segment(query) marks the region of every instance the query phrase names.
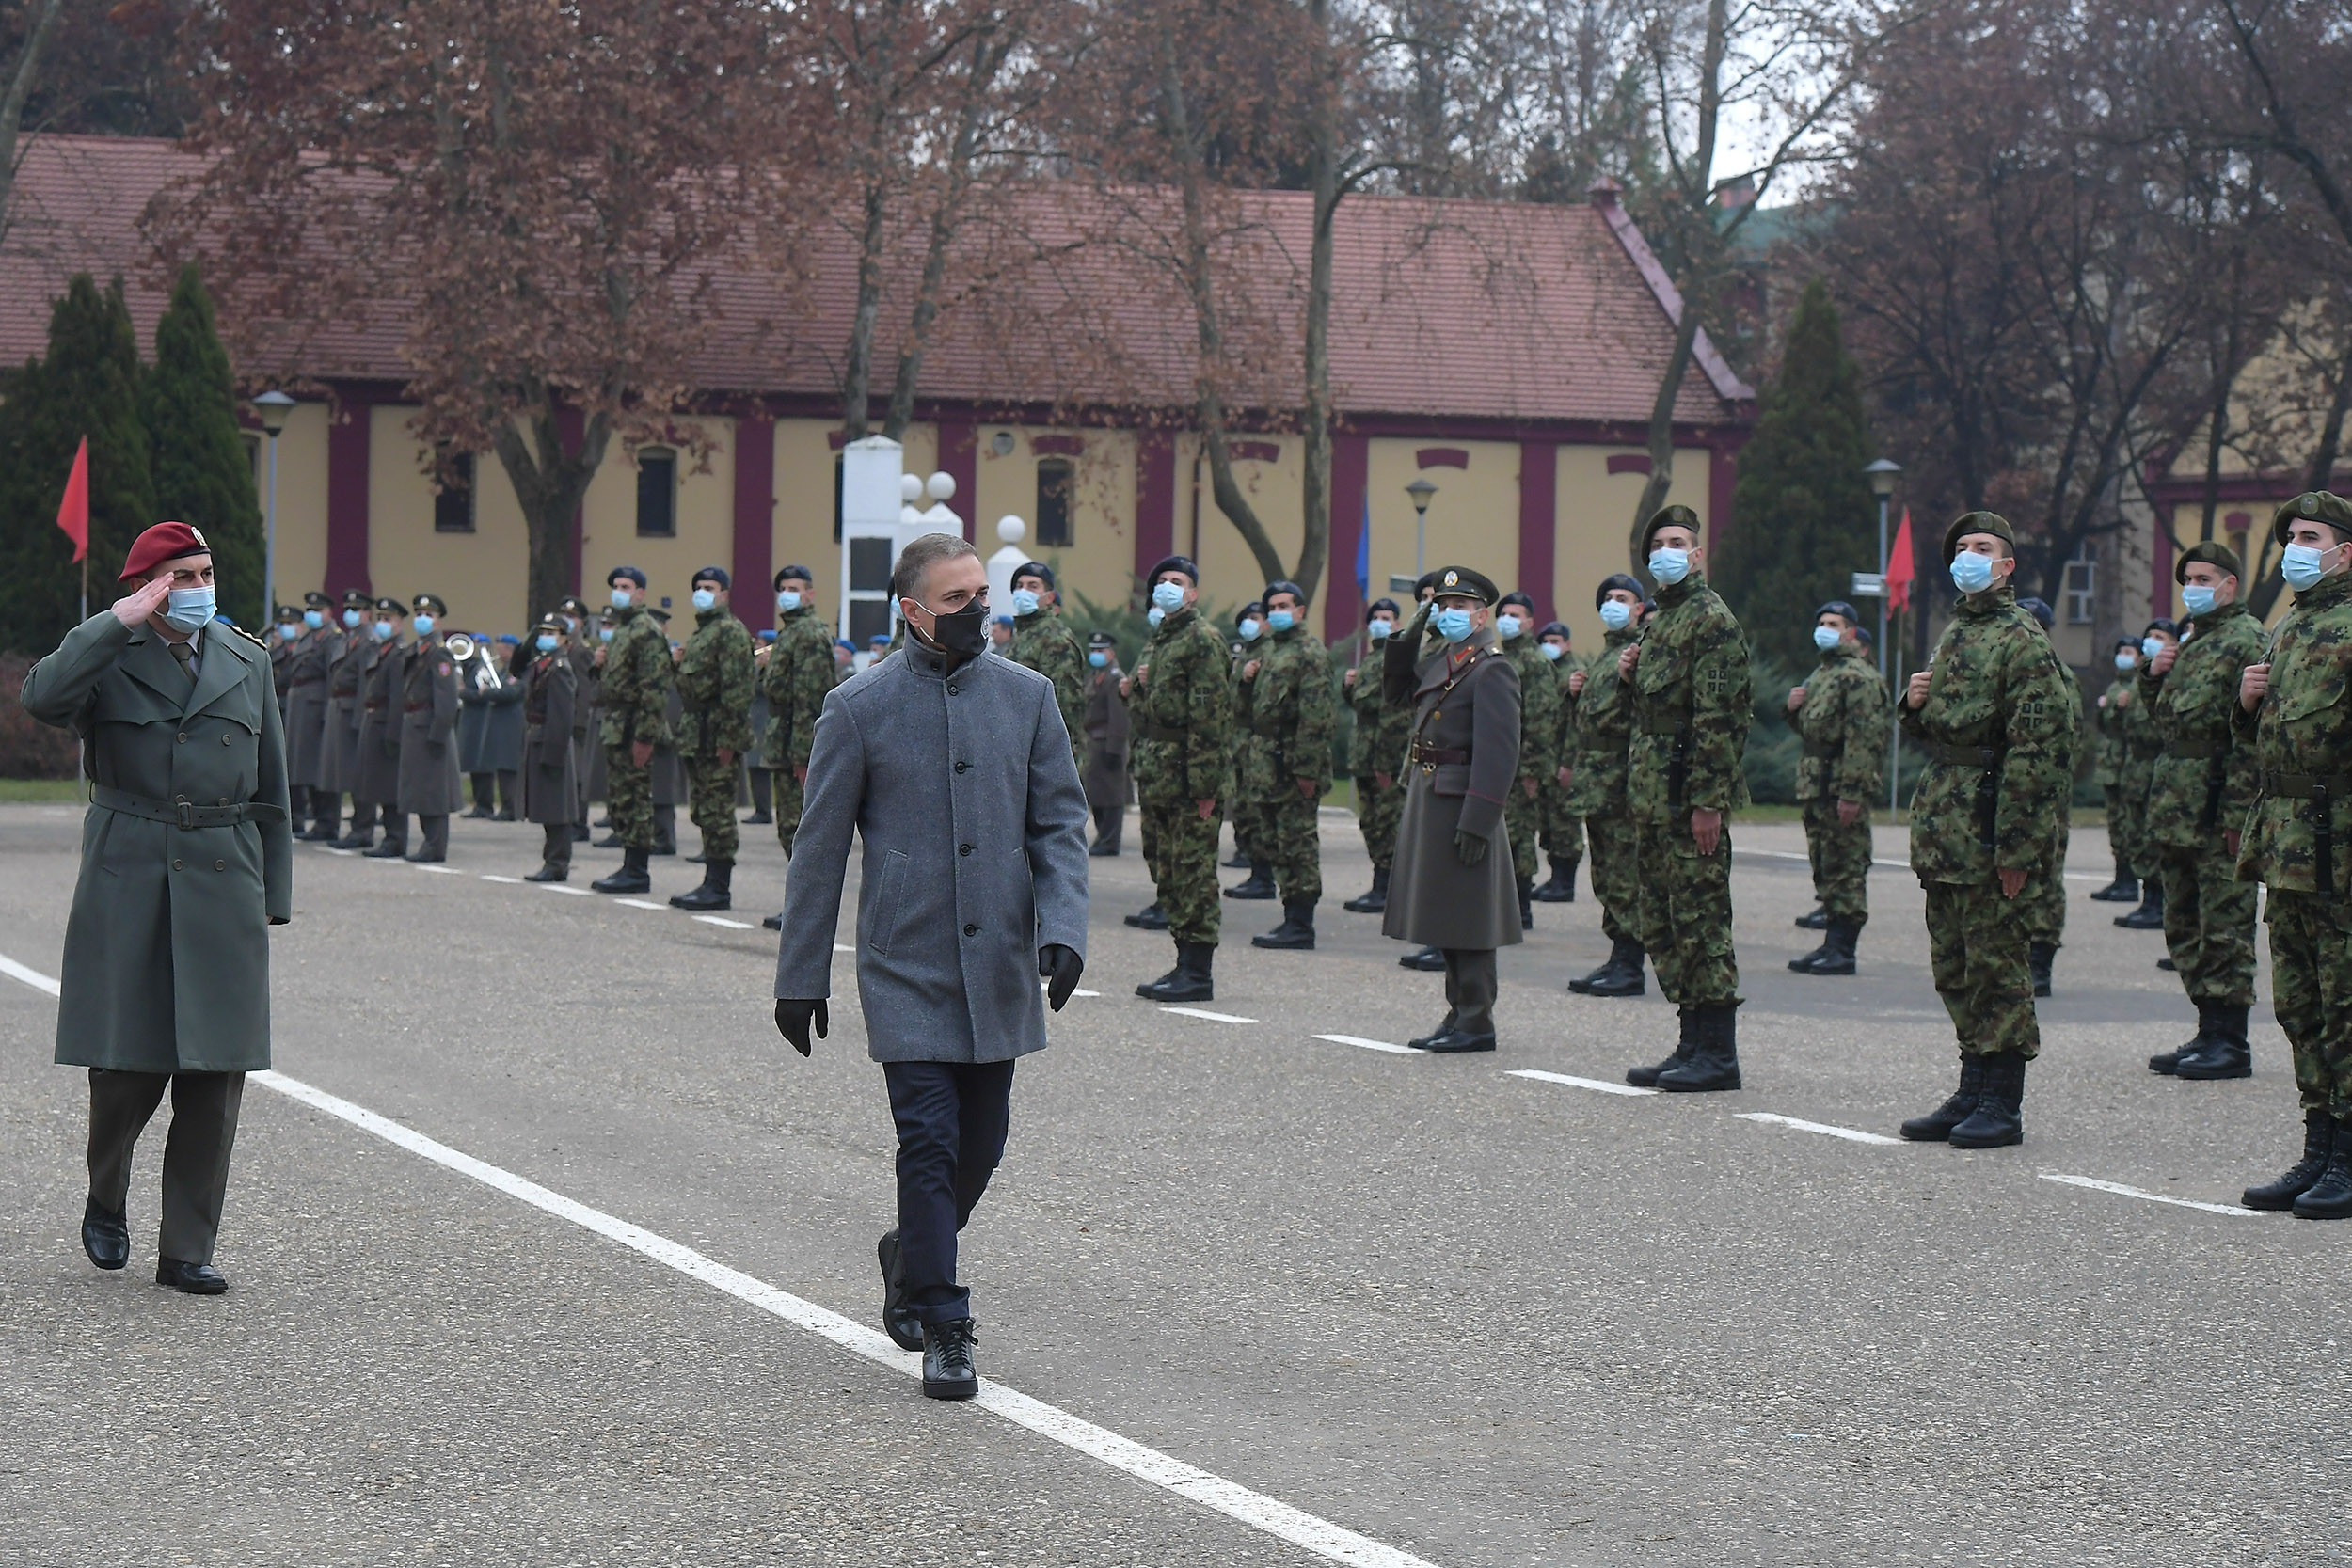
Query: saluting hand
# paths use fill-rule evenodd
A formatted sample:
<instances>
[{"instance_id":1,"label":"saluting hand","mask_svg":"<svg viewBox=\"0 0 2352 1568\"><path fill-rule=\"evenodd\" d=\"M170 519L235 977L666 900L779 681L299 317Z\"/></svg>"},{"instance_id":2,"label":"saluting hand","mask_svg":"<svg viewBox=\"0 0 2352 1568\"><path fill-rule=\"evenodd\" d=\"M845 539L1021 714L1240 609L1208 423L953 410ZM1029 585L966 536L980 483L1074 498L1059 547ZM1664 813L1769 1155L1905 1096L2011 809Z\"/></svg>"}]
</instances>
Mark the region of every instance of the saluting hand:
<instances>
[{"instance_id":1,"label":"saluting hand","mask_svg":"<svg viewBox=\"0 0 2352 1568\"><path fill-rule=\"evenodd\" d=\"M2266 694L2270 662L2246 665L2242 674L2239 698L2242 707L2249 712L2259 708Z\"/></svg>"},{"instance_id":2,"label":"saluting hand","mask_svg":"<svg viewBox=\"0 0 2352 1568\"><path fill-rule=\"evenodd\" d=\"M780 1034L805 1058L812 1053L810 1032L813 1022L816 1038L825 1038L829 1032L829 1014L827 1003L822 999L809 1000L777 999L774 1009L775 1022Z\"/></svg>"},{"instance_id":3,"label":"saluting hand","mask_svg":"<svg viewBox=\"0 0 2352 1568\"><path fill-rule=\"evenodd\" d=\"M135 630L144 625L167 601L170 586L170 577L158 576L113 604L111 610L117 620L127 628Z\"/></svg>"},{"instance_id":4,"label":"saluting hand","mask_svg":"<svg viewBox=\"0 0 2352 1568\"><path fill-rule=\"evenodd\" d=\"M1084 960L1074 950L1064 944L1055 943L1042 946L1038 953L1038 973L1047 980L1047 1001L1050 1010L1059 1012L1075 990L1083 974Z\"/></svg>"}]
</instances>

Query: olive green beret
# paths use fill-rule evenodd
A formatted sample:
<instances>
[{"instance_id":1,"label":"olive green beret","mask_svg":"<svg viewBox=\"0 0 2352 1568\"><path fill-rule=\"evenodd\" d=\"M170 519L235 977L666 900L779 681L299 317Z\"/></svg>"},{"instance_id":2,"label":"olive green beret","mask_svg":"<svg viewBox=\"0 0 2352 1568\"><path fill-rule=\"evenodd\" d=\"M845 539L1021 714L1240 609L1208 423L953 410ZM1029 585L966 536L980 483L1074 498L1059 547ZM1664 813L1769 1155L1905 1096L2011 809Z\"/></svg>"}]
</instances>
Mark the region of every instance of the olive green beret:
<instances>
[{"instance_id":1,"label":"olive green beret","mask_svg":"<svg viewBox=\"0 0 2352 1568\"><path fill-rule=\"evenodd\" d=\"M1956 553L1959 542L1965 535L1975 533L1988 533L1997 536L2010 546L2013 554L2016 542L2014 532L2008 520L1996 514L1987 511L1972 511L1962 515L1949 526L1944 538L1944 554L1947 561Z\"/></svg>"},{"instance_id":2,"label":"olive green beret","mask_svg":"<svg viewBox=\"0 0 2352 1568\"><path fill-rule=\"evenodd\" d=\"M2289 527L2296 520L2316 521L2329 525L2342 538L2352 539L2352 503L2330 492L2304 492L2282 505L2274 514L2272 531L2274 542L2282 546L2287 542Z\"/></svg>"},{"instance_id":3,"label":"olive green beret","mask_svg":"<svg viewBox=\"0 0 2352 1568\"><path fill-rule=\"evenodd\" d=\"M2227 546L2216 541L2203 541L2185 549L2177 560L2175 567L2175 584L2185 582L2185 567L2194 562L2204 562L2217 567L2227 575L2234 577L2242 576L2242 565L2236 554Z\"/></svg>"},{"instance_id":4,"label":"olive green beret","mask_svg":"<svg viewBox=\"0 0 2352 1568\"><path fill-rule=\"evenodd\" d=\"M1643 537L1643 547L1646 551L1654 535L1660 529L1670 526L1678 526L1688 529L1695 537L1702 532L1702 524L1696 513L1687 505L1674 504L1661 509L1648 520Z\"/></svg>"}]
</instances>

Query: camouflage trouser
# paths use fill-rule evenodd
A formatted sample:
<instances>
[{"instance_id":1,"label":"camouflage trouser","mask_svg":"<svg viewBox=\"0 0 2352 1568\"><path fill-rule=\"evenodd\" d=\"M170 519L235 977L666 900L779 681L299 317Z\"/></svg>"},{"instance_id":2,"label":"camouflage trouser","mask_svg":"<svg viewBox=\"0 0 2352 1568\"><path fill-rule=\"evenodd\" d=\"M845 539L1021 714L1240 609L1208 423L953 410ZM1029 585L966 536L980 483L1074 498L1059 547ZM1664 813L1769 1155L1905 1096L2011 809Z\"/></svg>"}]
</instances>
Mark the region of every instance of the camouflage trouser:
<instances>
[{"instance_id":1,"label":"camouflage trouser","mask_svg":"<svg viewBox=\"0 0 2352 1568\"><path fill-rule=\"evenodd\" d=\"M1516 881L1523 887L1534 880L1537 863L1537 841L1544 823L1544 812L1540 793L1534 800L1527 798L1524 784L1515 780L1509 788L1504 816L1504 827L1511 852Z\"/></svg>"},{"instance_id":2,"label":"camouflage trouser","mask_svg":"<svg viewBox=\"0 0 2352 1568\"><path fill-rule=\"evenodd\" d=\"M2270 928L2274 1011L2290 1042L2301 1108L2326 1111L2340 1119L2352 1116L2352 904L2310 894L2273 890L2268 891L2265 918Z\"/></svg>"},{"instance_id":3,"label":"camouflage trouser","mask_svg":"<svg viewBox=\"0 0 2352 1568\"><path fill-rule=\"evenodd\" d=\"M2109 842L2116 861L2137 878L2145 879L2158 875L2154 847L2148 838L2145 818L2152 776L2150 767L2144 765L2126 772L2122 784L2105 787Z\"/></svg>"},{"instance_id":4,"label":"camouflage trouser","mask_svg":"<svg viewBox=\"0 0 2352 1568\"><path fill-rule=\"evenodd\" d=\"M1195 800L1154 796L1143 801L1141 813L1147 861L1155 886L1156 901L1167 918L1171 938L1178 943L1218 944L1221 891L1216 876L1221 813L1214 808L1206 821L1200 819Z\"/></svg>"},{"instance_id":5,"label":"camouflage trouser","mask_svg":"<svg viewBox=\"0 0 2352 1568\"><path fill-rule=\"evenodd\" d=\"M1633 823L1627 817L1593 816L1583 819L1591 852L1590 885L1601 907L1601 927L1612 942L1642 942L1639 902L1638 835Z\"/></svg>"},{"instance_id":6,"label":"camouflage trouser","mask_svg":"<svg viewBox=\"0 0 2352 1568\"><path fill-rule=\"evenodd\" d=\"M1873 851L1871 825L1867 808L1851 826L1840 823L1836 800L1822 798L1804 802L1804 822L1816 898L1830 918L1862 926L1868 920L1867 880Z\"/></svg>"},{"instance_id":7,"label":"camouflage trouser","mask_svg":"<svg viewBox=\"0 0 2352 1568\"><path fill-rule=\"evenodd\" d=\"M1541 785L1540 800L1543 810L1541 846L1549 859L1572 871L1581 861L1584 851L1581 820L1568 810L1568 790L1559 784L1556 778Z\"/></svg>"},{"instance_id":8,"label":"camouflage trouser","mask_svg":"<svg viewBox=\"0 0 2352 1568\"><path fill-rule=\"evenodd\" d=\"M1230 811L1237 852L1255 865L1271 862L1274 854L1268 809L1253 803L1233 801Z\"/></svg>"},{"instance_id":9,"label":"camouflage trouser","mask_svg":"<svg viewBox=\"0 0 2352 1568\"><path fill-rule=\"evenodd\" d=\"M1368 855L1375 869L1387 869L1391 863L1406 794L1402 782L1392 778L1389 788L1382 790L1371 776L1360 776L1355 779L1359 824Z\"/></svg>"},{"instance_id":10,"label":"camouflage trouser","mask_svg":"<svg viewBox=\"0 0 2352 1568\"><path fill-rule=\"evenodd\" d=\"M701 834L702 852L707 862L734 863L738 858L740 837L736 814L737 771L732 762L723 765L716 758L688 757L682 759L688 775L691 819Z\"/></svg>"},{"instance_id":11,"label":"camouflage trouser","mask_svg":"<svg viewBox=\"0 0 2352 1568\"><path fill-rule=\"evenodd\" d=\"M651 850L655 841L650 768L640 768L634 764L629 744L607 745L606 809L616 837L624 847Z\"/></svg>"},{"instance_id":12,"label":"camouflage trouser","mask_svg":"<svg viewBox=\"0 0 2352 1568\"><path fill-rule=\"evenodd\" d=\"M2255 932L2260 884L2235 880L2235 857L2227 852L2217 830L2209 844L2198 847L2158 846L2157 854L2165 901L2164 921L2168 950L2191 1002L2248 1007L2254 1004Z\"/></svg>"},{"instance_id":13,"label":"camouflage trouser","mask_svg":"<svg viewBox=\"0 0 2352 1568\"><path fill-rule=\"evenodd\" d=\"M788 766L774 770L772 775L773 815L778 840L788 861L793 853L795 838L802 815L804 785Z\"/></svg>"},{"instance_id":14,"label":"camouflage trouser","mask_svg":"<svg viewBox=\"0 0 2352 1568\"><path fill-rule=\"evenodd\" d=\"M2027 943L2042 943L2054 948L2061 946L2066 918L2066 897L2063 869L2071 840L2071 827L2066 807L2062 802L2046 874L2030 879L2016 901Z\"/></svg>"},{"instance_id":15,"label":"camouflage trouser","mask_svg":"<svg viewBox=\"0 0 2352 1568\"><path fill-rule=\"evenodd\" d=\"M1285 903L1295 900L1315 901L1321 897L1319 826L1319 800L1294 796L1282 800L1255 803L1245 809L1255 818L1267 860L1272 865L1279 895Z\"/></svg>"},{"instance_id":16,"label":"camouflage trouser","mask_svg":"<svg viewBox=\"0 0 2352 1568\"><path fill-rule=\"evenodd\" d=\"M1713 856L1699 855L1687 817L1667 824L1635 823L1640 917L1638 932L1668 1000L1679 1006L1736 1006L1740 1001L1729 886L1731 834L1726 821Z\"/></svg>"},{"instance_id":17,"label":"camouflage trouser","mask_svg":"<svg viewBox=\"0 0 2352 1568\"><path fill-rule=\"evenodd\" d=\"M2014 901L2003 898L1996 879L1979 884L1931 882L1924 884L1932 980L1952 1020L1963 1053L1982 1055L2018 1050L2029 1059L2039 1053L2039 1036L2026 948L2027 934Z\"/></svg>"}]
</instances>

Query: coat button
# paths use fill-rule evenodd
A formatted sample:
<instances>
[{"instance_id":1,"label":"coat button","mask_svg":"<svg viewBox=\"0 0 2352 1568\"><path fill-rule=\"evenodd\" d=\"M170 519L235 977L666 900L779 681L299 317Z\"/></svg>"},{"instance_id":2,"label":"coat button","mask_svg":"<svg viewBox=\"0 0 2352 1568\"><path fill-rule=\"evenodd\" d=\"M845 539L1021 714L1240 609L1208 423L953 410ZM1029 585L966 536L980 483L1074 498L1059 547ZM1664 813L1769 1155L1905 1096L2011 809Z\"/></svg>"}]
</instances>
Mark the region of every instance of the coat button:
<instances>
[{"instance_id":1,"label":"coat button","mask_svg":"<svg viewBox=\"0 0 2352 1568\"><path fill-rule=\"evenodd\" d=\"M949 695L959 694L960 690L960 687L954 684L950 684L946 687L946 690Z\"/></svg>"},{"instance_id":2,"label":"coat button","mask_svg":"<svg viewBox=\"0 0 2352 1568\"><path fill-rule=\"evenodd\" d=\"M215 865L215 872L225 871L226 865L225 859L216 859Z\"/></svg>"},{"instance_id":3,"label":"coat button","mask_svg":"<svg viewBox=\"0 0 2352 1568\"><path fill-rule=\"evenodd\" d=\"M228 734L224 734L221 738L224 746L231 745L231 736Z\"/></svg>"},{"instance_id":4,"label":"coat button","mask_svg":"<svg viewBox=\"0 0 2352 1568\"><path fill-rule=\"evenodd\" d=\"M968 843L959 845L959 855L967 857L972 851L973 846Z\"/></svg>"},{"instance_id":5,"label":"coat button","mask_svg":"<svg viewBox=\"0 0 2352 1568\"><path fill-rule=\"evenodd\" d=\"M954 764L954 771L959 774L964 773L970 766L968 762L960 760Z\"/></svg>"},{"instance_id":6,"label":"coat button","mask_svg":"<svg viewBox=\"0 0 2352 1568\"><path fill-rule=\"evenodd\" d=\"M182 860L175 858L171 863L172 869L176 871L183 869L183 863Z\"/></svg>"},{"instance_id":7,"label":"coat button","mask_svg":"<svg viewBox=\"0 0 2352 1568\"><path fill-rule=\"evenodd\" d=\"M976 935L978 929L977 924L967 923L962 928L964 935L968 937Z\"/></svg>"},{"instance_id":8,"label":"coat button","mask_svg":"<svg viewBox=\"0 0 2352 1568\"><path fill-rule=\"evenodd\" d=\"M184 744L188 738L186 734L183 732L176 735L176 743L180 743Z\"/></svg>"}]
</instances>

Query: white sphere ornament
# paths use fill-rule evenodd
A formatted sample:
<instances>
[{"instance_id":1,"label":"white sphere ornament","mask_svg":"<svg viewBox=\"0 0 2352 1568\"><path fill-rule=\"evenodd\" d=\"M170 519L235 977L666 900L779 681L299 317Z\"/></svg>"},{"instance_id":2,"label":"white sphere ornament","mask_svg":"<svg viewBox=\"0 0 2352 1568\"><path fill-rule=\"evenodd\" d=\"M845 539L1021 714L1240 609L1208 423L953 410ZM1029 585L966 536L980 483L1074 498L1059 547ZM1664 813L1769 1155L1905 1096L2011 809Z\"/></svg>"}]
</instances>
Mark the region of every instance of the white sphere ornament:
<instances>
[{"instance_id":1,"label":"white sphere ornament","mask_svg":"<svg viewBox=\"0 0 2352 1568\"><path fill-rule=\"evenodd\" d=\"M925 487L931 499L939 503L952 499L956 493L956 482L951 475L944 471L935 471L930 476Z\"/></svg>"},{"instance_id":2,"label":"white sphere ornament","mask_svg":"<svg viewBox=\"0 0 2352 1568\"><path fill-rule=\"evenodd\" d=\"M1023 518L1016 515L1009 514L1000 518L995 526L996 536L1007 545L1018 544L1026 534L1026 526Z\"/></svg>"},{"instance_id":3,"label":"white sphere ornament","mask_svg":"<svg viewBox=\"0 0 2352 1568\"><path fill-rule=\"evenodd\" d=\"M921 477L914 474L905 474L901 476L900 486L902 503L910 505L921 499L924 493L924 484Z\"/></svg>"}]
</instances>

